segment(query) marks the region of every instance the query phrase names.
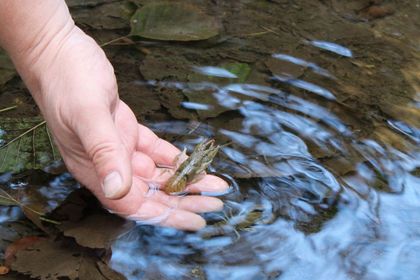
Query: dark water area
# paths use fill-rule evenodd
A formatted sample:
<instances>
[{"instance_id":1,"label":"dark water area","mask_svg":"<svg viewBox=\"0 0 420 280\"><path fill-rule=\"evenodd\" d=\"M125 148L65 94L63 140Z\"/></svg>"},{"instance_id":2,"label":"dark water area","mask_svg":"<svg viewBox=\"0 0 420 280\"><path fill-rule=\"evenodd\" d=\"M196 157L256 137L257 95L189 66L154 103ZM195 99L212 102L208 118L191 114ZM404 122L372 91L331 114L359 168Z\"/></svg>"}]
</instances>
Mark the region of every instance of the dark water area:
<instances>
[{"instance_id":1,"label":"dark water area","mask_svg":"<svg viewBox=\"0 0 420 280\"><path fill-rule=\"evenodd\" d=\"M183 43L136 40L135 44L122 40L103 47L115 68L119 84L121 99L128 103L140 121L150 127L160 136L191 152L194 146L207 138L212 138L224 146L209 170L231 182L229 193L207 194L221 197L225 203L224 211L204 215L209 225L198 233L193 233L141 224L119 236L113 243L109 265L129 279L321 279L378 279L420 279L420 1L341 1L337 0L207 1L188 1L218 20L221 27L221 34L209 40ZM77 23L101 44L129 33L129 25L119 11L128 9L133 2L122 1L68 1ZM3 87L0 96L2 106L18 97L26 110L9 111L7 117L31 117L37 113L20 83L13 80ZM15 208L4 208L0 217L3 224L18 214ZM54 179L55 184L68 180L67 174ZM133 1L141 6L149 1Z\"/></svg>"}]
</instances>

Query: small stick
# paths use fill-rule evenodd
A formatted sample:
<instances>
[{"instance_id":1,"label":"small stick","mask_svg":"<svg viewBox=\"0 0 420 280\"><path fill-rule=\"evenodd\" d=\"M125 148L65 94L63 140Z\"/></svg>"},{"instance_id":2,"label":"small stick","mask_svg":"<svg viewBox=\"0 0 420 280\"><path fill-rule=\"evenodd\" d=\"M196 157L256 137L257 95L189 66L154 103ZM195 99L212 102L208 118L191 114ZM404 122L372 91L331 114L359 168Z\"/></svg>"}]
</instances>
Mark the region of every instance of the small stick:
<instances>
[{"instance_id":1,"label":"small stick","mask_svg":"<svg viewBox=\"0 0 420 280\"><path fill-rule=\"evenodd\" d=\"M238 35L241 37L250 37L263 35L268 33L272 33L273 32L268 30L266 31L257 32L245 34Z\"/></svg>"},{"instance_id":2,"label":"small stick","mask_svg":"<svg viewBox=\"0 0 420 280\"><path fill-rule=\"evenodd\" d=\"M100 45L100 47L104 47L116 42L117 42L124 39L127 39L132 36L128 35L125 35L127 36L122 36L109 41L104 43Z\"/></svg>"},{"instance_id":3,"label":"small stick","mask_svg":"<svg viewBox=\"0 0 420 280\"><path fill-rule=\"evenodd\" d=\"M7 147L21 138L34 130L43 125L47 122L45 121L43 121L33 127L24 132L13 139L6 144L0 147L0 149L6 148Z\"/></svg>"},{"instance_id":4,"label":"small stick","mask_svg":"<svg viewBox=\"0 0 420 280\"><path fill-rule=\"evenodd\" d=\"M11 106L3 109L0 109L0 113L15 109L17 108L16 104L15 106Z\"/></svg>"},{"instance_id":5,"label":"small stick","mask_svg":"<svg viewBox=\"0 0 420 280\"><path fill-rule=\"evenodd\" d=\"M281 36L281 34L269 28L264 26L259 26L269 32L273 33L279 36Z\"/></svg>"},{"instance_id":6,"label":"small stick","mask_svg":"<svg viewBox=\"0 0 420 280\"><path fill-rule=\"evenodd\" d=\"M45 127L47 135L49 140L50 145L52 152L54 162L56 159L55 151L53 142L50 134L49 131L48 127L47 126Z\"/></svg>"}]
</instances>

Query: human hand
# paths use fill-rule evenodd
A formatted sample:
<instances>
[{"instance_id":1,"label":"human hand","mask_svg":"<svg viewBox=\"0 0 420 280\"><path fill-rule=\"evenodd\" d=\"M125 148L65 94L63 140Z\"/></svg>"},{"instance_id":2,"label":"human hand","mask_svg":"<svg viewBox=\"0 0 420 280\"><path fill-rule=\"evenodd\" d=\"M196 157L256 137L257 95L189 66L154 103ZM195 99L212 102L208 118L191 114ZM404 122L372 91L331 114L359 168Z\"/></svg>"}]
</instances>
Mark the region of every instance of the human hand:
<instances>
[{"instance_id":1,"label":"human hand","mask_svg":"<svg viewBox=\"0 0 420 280\"><path fill-rule=\"evenodd\" d=\"M101 48L78 28L74 27L58 44L51 45L36 58L36 65L31 76L35 76L38 82L34 89L34 97L46 120L66 165L75 178L92 191L106 208L120 215L148 223L153 223L188 230L198 230L205 225L204 219L195 213L220 210L224 204L217 198L201 196L187 196L181 197L169 196L160 190L150 195L148 182L162 184L168 177L168 173L161 170L157 165L170 165L180 152L176 147L158 137L145 126L138 124L132 111L118 97L117 86L113 69ZM189 187L190 192L219 192L227 189L227 183L215 176L206 175L203 179Z\"/></svg>"}]
</instances>

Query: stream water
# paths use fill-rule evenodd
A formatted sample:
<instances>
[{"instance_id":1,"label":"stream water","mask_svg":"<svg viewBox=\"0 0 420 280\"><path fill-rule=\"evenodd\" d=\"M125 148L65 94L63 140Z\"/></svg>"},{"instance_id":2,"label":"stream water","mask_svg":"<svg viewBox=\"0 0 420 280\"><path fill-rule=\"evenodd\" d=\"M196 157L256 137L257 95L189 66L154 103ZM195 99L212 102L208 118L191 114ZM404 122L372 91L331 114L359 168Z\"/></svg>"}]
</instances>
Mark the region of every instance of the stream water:
<instances>
[{"instance_id":1,"label":"stream water","mask_svg":"<svg viewBox=\"0 0 420 280\"><path fill-rule=\"evenodd\" d=\"M231 182L229 193L208 195L220 196L226 202L223 212L205 214L208 227L196 233L185 232L148 225L140 225L119 237L112 245L111 266L129 279L283 279L287 280L320 279L414 280L420 278L420 46L420 1L307 1L301 0L243 1L196 1L204 11L218 19L223 26L223 34L207 42L175 43L140 42L135 45L108 45L105 49L115 68L120 86L121 98L133 108L138 118L162 137L189 151L205 138L214 138L218 144L231 143L222 149L209 170ZM77 22L80 14L80 24L101 42L126 34L124 27L112 31L91 27L81 15L88 8L72 7Z\"/></svg>"}]
</instances>

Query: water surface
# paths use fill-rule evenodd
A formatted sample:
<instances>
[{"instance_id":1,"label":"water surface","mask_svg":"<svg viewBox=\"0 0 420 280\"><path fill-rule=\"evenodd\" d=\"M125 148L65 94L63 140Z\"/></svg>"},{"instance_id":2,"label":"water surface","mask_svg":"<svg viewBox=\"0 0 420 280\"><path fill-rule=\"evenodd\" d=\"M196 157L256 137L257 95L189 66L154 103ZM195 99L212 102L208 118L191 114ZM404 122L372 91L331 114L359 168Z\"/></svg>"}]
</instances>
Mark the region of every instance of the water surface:
<instances>
[{"instance_id":1,"label":"water surface","mask_svg":"<svg viewBox=\"0 0 420 280\"><path fill-rule=\"evenodd\" d=\"M207 138L214 138L218 144L231 143L223 148L210 170L226 178L232 185L228 194L207 194L221 196L225 202L224 211L205 215L209 225L200 232L191 233L141 224L116 240L112 247L111 265L130 279L344 279L417 279L420 274L420 152L419 21L420 1L378 1L377 7L384 9L383 14L373 14L371 1L196 1L196 5L219 20L224 28L219 37L209 41L193 43L174 43L140 42L135 45L109 45L105 49L115 67L120 86L121 98L134 109L139 119L161 136L190 151L198 143ZM125 34L124 26L116 30L97 30L82 21L82 25L99 41ZM85 8L75 7L73 11L76 16Z\"/></svg>"}]
</instances>

